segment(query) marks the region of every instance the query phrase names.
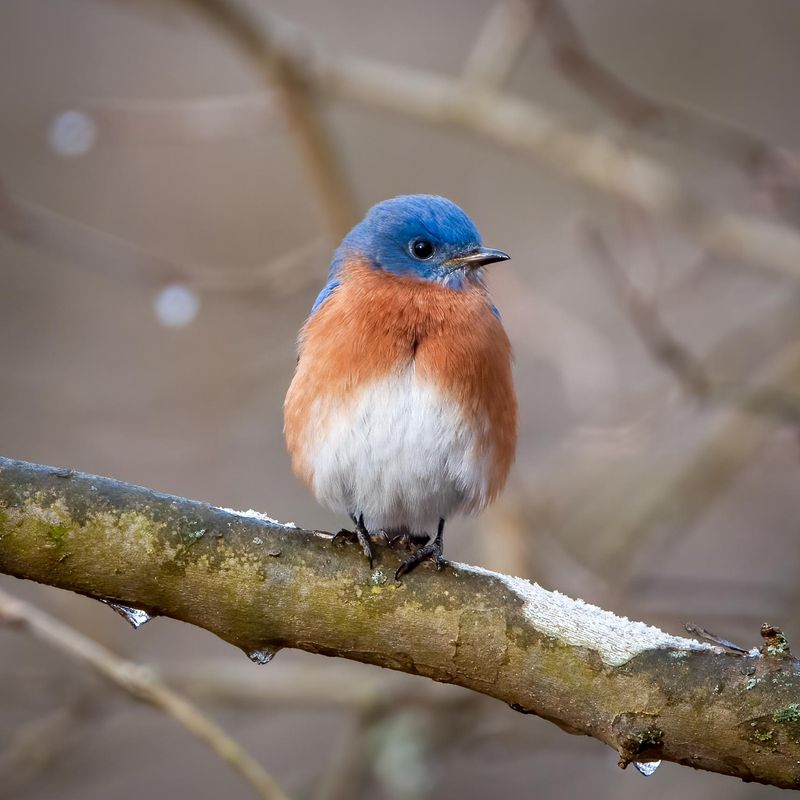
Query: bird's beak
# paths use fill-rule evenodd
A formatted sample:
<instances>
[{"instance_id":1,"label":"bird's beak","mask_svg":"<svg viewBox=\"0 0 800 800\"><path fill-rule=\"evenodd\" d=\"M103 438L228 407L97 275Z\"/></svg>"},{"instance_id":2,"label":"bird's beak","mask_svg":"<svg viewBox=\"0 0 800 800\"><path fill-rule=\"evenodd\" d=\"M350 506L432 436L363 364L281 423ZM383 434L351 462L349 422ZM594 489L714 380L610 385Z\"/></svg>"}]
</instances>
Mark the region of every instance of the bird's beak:
<instances>
[{"instance_id":1,"label":"bird's beak","mask_svg":"<svg viewBox=\"0 0 800 800\"><path fill-rule=\"evenodd\" d=\"M479 247L464 255L454 257L445 262L444 266L454 269L463 268L476 268L485 266L492 263L500 262L509 260L510 256L506 253L497 249L483 247Z\"/></svg>"}]
</instances>

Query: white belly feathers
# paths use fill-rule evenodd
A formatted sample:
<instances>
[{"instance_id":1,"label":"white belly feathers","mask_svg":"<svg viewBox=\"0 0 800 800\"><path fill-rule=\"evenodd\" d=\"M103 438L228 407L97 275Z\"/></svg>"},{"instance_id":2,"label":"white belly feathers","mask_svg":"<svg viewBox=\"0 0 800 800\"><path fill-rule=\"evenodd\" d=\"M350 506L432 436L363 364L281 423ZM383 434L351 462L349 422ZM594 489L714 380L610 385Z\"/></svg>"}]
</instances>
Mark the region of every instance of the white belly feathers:
<instances>
[{"instance_id":1,"label":"white belly feathers","mask_svg":"<svg viewBox=\"0 0 800 800\"><path fill-rule=\"evenodd\" d=\"M410 532L434 534L440 517L446 518L458 511L477 512L486 505L490 466L487 454L480 452L478 432L455 405L432 384L419 381L412 366L401 374L381 379L359 387L343 406L334 406L330 398L320 397L314 400L303 437L304 460L312 476L312 488L318 500L333 510L349 513L363 513L367 530L407 528Z\"/></svg>"}]
</instances>

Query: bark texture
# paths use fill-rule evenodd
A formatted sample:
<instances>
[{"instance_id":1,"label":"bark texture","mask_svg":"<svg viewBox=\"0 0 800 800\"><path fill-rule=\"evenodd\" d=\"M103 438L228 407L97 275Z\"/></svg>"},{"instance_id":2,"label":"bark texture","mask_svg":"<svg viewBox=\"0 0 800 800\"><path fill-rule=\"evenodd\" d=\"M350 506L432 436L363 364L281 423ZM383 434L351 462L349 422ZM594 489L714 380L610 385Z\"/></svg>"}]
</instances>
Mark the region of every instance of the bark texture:
<instances>
[{"instance_id":1,"label":"bark texture","mask_svg":"<svg viewBox=\"0 0 800 800\"><path fill-rule=\"evenodd\" d=\"M633 622L521 580L454 563L439 573L425 565L399 583L390 578L404 555L378 546L375 570L369 570L358 547L331 541L330 535L282 525L254 512L236 512L95 476L0 458L0 571L202 626L259 660L285 647L365 662L464 686L505 702L518 711L540 715L572 733L591 735L619 751L621 764L660 759L786 788L800 788L800 667L783 640L772 636L760 653L735 654Z\"/></svg>"}]
</instances>

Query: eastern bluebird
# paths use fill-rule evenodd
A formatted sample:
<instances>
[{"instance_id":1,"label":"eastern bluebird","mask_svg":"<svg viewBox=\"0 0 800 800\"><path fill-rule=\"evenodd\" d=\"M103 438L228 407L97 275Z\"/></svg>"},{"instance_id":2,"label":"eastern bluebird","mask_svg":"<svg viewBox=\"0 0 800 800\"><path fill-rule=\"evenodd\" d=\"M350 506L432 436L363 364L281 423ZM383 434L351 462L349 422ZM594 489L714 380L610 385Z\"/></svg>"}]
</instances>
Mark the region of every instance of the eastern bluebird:
<instances>
[{"instance_id":1,"label":"eastern bluebird","mask_svg":"<svg viewBox=\"0 0 800 800\"><path fill-rule=\"evenodd\" d=\"M415 195L392 198L375 205L342 241L333 258L326 283L300 333L298 365L285 401L285 437L294 470L324 506L349 514L357 529L348 535L357 538L372 565L370 535L382 534L386 540L415 544L417 550L397 569L397 579L428 558L441 569L444 520L454 513L477 513L493 500L504 485L514 456L517 434L517 405L512 381L510 344L481 276L486 265L510 259L506 253L482 246L481 234L463 210L442 196Z\"/></svg>"}]
</instances>

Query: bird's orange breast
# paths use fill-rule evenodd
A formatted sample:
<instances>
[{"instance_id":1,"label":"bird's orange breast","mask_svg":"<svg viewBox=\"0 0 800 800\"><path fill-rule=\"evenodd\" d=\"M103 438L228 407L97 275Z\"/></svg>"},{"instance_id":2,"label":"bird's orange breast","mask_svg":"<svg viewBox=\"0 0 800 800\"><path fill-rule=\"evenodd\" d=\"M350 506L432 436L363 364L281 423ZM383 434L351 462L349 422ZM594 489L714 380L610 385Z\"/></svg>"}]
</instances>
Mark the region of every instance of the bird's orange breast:
<instances>
[{"instance_id":1,"label":"bird's orange breast","mask_svg":"<svg viewBox=\"0 0 800 800\"><path fill-rule=\"evenodd\" d=\"M477 284L458 291L434 283L379 271L363 264L350 264L339 275L340 285L307 322L300 335L300 359L285 404L285 429L287 444L296 473L310 484L313 478L304 440L312 415L325 415L327 409L347 407L363 384L413 368L416 379L434 384L479 433L480 446L491 465L486 497L487 503L502 489L514 456L517 433L517 407L512 380L510 343L499 319L494 315L486 290Z\"/></svg>"}]
</instances>

